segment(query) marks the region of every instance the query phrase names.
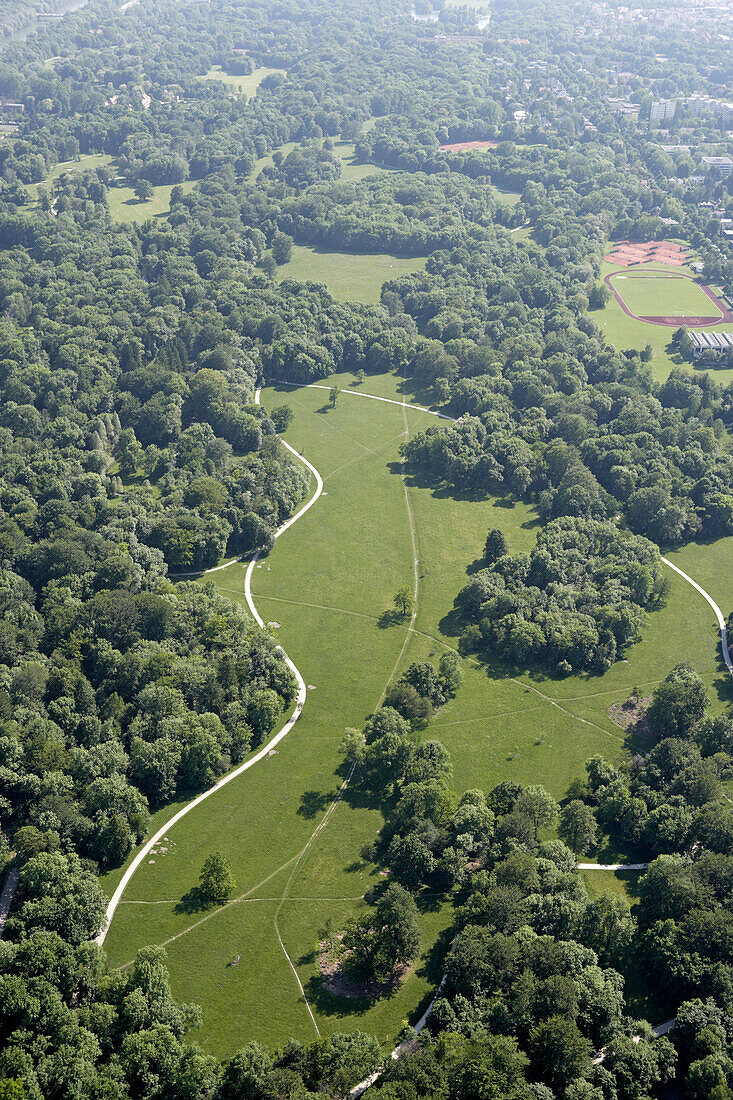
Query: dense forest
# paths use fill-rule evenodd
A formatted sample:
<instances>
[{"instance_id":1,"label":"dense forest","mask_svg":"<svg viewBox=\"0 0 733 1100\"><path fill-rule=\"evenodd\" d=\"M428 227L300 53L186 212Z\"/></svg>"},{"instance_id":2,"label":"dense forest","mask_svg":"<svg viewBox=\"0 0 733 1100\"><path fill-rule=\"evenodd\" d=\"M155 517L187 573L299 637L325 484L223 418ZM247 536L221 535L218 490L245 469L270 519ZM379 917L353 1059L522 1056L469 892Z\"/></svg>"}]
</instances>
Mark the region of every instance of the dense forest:
<instances>
[{"instance_id":1,"label":"dense forest","mask_svg":"<svg viewBox=\"0 0 733 1100\"><path fill-rule=\"evenodd\" d=\"M487 29L470 6L445 6L431 23L401 2L216 0L206 3L93 0L20 40L35 18L70 7L54 0L0 0L0 586L0 859L20 877L0 948L0 1100L293 1100L339 1096L379 1068L375 1100L649 1100L671 1087L688 1100L729 1100L733 1093L733 817L725 785L733 776L733 728L692 668L677 666L655 690L647 711L648 751L616 767L594 756L561 804L532 782L455 792L449 753L430 733L431 715L462 689L457 656L409 665L361 730L346 730L342 753L361 790L380 806L385 824L367 852L390 882L343 932L339 966L383 995L420 951L414 900L426 891L457 905L442 985L427 1027L395 1060L361 1030L269 1051L253 1042L222 1062L195 1044L199 1008L173 1000L163 948L146 947L127 970L112 970L95 940L105 913L99 873L120 866L149 832L152 813L208 788L270 735L295 699L297 685L280 649L240 606L193 577L225 559L265 552L308 493L308 477L278 440L290 411L262 409L254 394L263 381L316 382L339 372L400 372L452 417L402 444L405 467L441 492L531 502L543 525L531 554L517 554L490 533L476 571L456 599L464 653L555 676L603 672L625 655L667 594L658 549L733 534L733 384L677 364L664 382L654 377L648 348L615 347L598 323L608 295L600 270L608 239L681 237L697 249L706 279L733 293L733 246L725 228L733 182L700 160L730 146L730 114L693 114L689 96L733 100L729 16L702 37L649 0L635 24L616 3L496 0ZM426 259L425 270L385 282L378 305L338 302L321 283L281 278L294 245ZM634 914L621 896L590 896L575 863L603 838L647 865ZM630 1007L639 965L646 969L676 1027L661 1038ZM119 223L111 212L121 186L142 199L169 188L166 215ZM659 97L680 103L662 147L649 112ZM255 95L238 96L212 74L246 75L267 70ZM367 173L344 176L343 141ZM640 123L614 109L618 99L639 107Z\"/></svg>"}]
</instances>

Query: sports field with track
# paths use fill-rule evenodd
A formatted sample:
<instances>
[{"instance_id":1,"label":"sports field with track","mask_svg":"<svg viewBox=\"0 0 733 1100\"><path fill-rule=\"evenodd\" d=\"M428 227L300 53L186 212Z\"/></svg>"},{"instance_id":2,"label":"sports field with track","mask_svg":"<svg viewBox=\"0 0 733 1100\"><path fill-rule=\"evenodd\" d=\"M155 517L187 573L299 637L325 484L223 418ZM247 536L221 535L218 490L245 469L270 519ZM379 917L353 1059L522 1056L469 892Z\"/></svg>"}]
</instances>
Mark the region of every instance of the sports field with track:
<instances>
[{"instance_id":1,"label":"sports field with track","mask_svg":"<svg viewBox=\"0 0 733 1100\"><path fill-rule=\"evenodd\" d=\"M617 274L612 277L613 288L622 298L632 313L636 316L668 314L682 317L717 312L718 318L722 316L719 310L712 310L710 300L702 287L686 275L661 273L631 273L626 272Z\"/></svg>"}]
</instances>

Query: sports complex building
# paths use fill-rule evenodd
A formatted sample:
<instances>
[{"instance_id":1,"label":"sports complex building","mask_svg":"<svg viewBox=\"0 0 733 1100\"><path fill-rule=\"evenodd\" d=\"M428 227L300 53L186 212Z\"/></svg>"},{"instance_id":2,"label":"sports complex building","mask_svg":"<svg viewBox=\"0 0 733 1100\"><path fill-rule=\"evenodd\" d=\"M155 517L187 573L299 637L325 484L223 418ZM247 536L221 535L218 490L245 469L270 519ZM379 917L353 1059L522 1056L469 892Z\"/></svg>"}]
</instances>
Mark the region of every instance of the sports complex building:
<instances>
[{"instance_id":1,"label":"sports complex building","mask_svg":"<svg viewBox=\"0 0 733 1100\"><path fill-rule=\"evenodd\" d=\"M733 348L733 332L689 332L693 347L693 359L698 359L704 354L722 355Z\"/></svg>"}]
</instances>

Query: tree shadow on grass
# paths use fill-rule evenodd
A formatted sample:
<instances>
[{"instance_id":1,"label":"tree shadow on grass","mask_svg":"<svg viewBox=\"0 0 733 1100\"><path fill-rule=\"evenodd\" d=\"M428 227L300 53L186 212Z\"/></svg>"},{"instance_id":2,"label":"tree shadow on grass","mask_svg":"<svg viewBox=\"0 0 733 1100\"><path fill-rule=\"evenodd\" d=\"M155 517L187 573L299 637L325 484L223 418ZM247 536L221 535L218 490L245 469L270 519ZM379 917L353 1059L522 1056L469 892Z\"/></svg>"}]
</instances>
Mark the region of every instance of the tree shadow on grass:
<instances>
[{"instance_id":1,"label":"tree shadow on grass","mask_svg":"<svg viewBox=\"0 0 733 1100\"><path fill-rule=\"evenodd\" d=\"M444 974L445 959L455 936L455 928L451 925L441 931L435 941L427 951L423 960L416 970L416 975L429 981L433 987L437 987ZM432 999L434 993L428 994L428 1000Z\"/></svg>"},{"instance_id":2,"label":"tree shadow on grass","mask_svg":"<svg viewBox=\"0 0 733 1100\"><path fill-rule=\"evenodd\" d=\"M393 609L387 609L381 613L376 623L380 629L387 629L393 626L404 625L408 620L408 616L404 615Z\"/></svg>"},{"instance_id":3,"label":"tree shadow on grass","mask_svg":"<svg viewBox=\"0 0 733 1100\"><path fill-rule=\"evenodd\" d=\"M726 666L722 656L722 647L719 640L718 645L717 663L720 675L713 681L712 688L720 700L730 705L733 704L733 679Z\"/></svg>"},{"instance_id":4,"label":"tree shadow on grass","mask_svg":"<svg viewBox=\"0 0 733 1100\"><path fill-rule=\"evenodd\" d=\"M445 615L440 620L438 625L440 633L443 637L458 638L461 636L466 625L464 618L460 611L454 607ZM471 655L476 657L478 659L477 655Z\"/></svg>"},{"instance_id":5,"label":"tree shadow on grass","mask_svg":"<svg viewBox=\"0 0 733 1100\"><path fill-rule=\"evenodd\" d=\"M191 914L205 911L214 907L214 903L205 897L199 886L195 886L186 893L174 907L174 913L180 913Z\"/></svg>"},{"instance_id":6,"label":"tree shadow on grass","mask_svg":"<svg viewBox=\"0 0 733 1100\"><path fill-rule=\"evenodd\" d=\"M355 1015L364 1015L376 1002L377 998L365 996L353 997L343 997L332 994L324 987L322 974L312 974L304 986L308 1002L323 1016L342 1018Z\"/></svg>"},{"instance_id":7,"label":"tree shadow on grass","mask_svg":"<svg viewBox=\"0 0 733 1100\"><path fill-rule=\"evenodd\" d=\"M390 473L397 475L404 475L408 488L418 488L431 490L432 496L437 499L449 499L457 501L488 503L488 497L485 491L470 489L459 489L448 486L444 482L439 482L426 471L411 467L405 472L401 461L391 461L386 464ZM509 503L508 507L514 506Z\"/></svg>"},{"instance_id":8,"label":"tree shadow on grass","mask_svg":"<svg viewBox=\"0 0 733 1100\"><path fill-rule=\"evenodd\" d=\"M307 819L311 819L328 808L336 796L337 791L333 790L327 791L320 791L310 790L304 792L301 796L300 805L298 808L297 813Z\"/></svg>"},{"instance_id":9,"label":"tree shadow on grass","mask_svg":"<svg viewBox=\"0 0 733 1100\"><path fill-rule=\"evenodd\" d=\"M415 896L415 902L420 913L433 913L438 911L444 903L446 899L446 894L444 890L436 889L426 886L421 889Z\"/></svg>"},{"instance_id":10,"label":"tree shadow on grass","mask_svg":"<svg viewBox=\"0 0 733 1100\"><path fill-rule=\"evenodd\" d=\"M466 576L472 576L484 569L489 568L485 559L486 558L480 557L475 559L466 567Z\"/></svg>"}]
</instances>

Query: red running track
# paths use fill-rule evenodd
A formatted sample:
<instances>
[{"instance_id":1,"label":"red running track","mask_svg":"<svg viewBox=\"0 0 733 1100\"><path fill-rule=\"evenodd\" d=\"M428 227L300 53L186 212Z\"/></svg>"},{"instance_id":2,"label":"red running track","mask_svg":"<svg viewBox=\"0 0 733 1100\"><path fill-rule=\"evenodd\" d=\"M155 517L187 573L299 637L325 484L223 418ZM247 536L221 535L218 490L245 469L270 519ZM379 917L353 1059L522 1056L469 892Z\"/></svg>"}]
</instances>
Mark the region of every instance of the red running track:
<instances>
[{"instance_id":1,"label":"red running track","mask_svg":"<svg viewBox=\"0 0 733 1100\"><path fill-rule=\"evenodd\" d=\"M709 327L723 323L733 323L733 313L713 292L707 285L693 280L720 312L720 315L712 316L644 316L633 313L613 284L613 280L620 272L614 272L607 275L604 281L613 294L624 313L631 318L647 323L677 328L681 326L696 327ZM669 278L689 278L684 275L670 275Z\"/></svg>"}]
</instances>

